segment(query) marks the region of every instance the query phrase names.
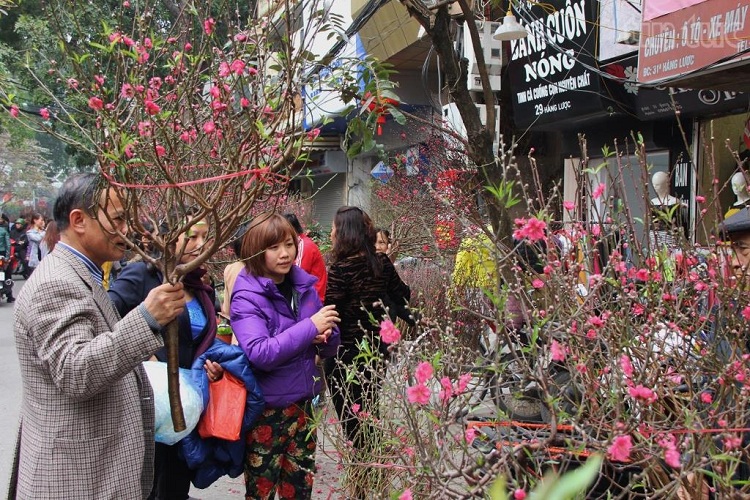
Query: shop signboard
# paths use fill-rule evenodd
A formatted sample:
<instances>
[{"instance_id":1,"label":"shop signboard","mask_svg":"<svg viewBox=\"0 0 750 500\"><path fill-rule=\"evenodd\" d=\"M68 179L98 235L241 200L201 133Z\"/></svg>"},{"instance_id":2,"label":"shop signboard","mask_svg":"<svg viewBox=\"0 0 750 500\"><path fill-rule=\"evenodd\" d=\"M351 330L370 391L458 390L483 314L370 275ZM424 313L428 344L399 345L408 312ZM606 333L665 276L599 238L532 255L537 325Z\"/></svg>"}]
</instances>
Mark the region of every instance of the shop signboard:
<instances>
[{"instance_id":1,"label":"shop signboard","mask_svg":"<svg viewBox=\"0 0 750 500\"><path fill-rule=\"evenodd\" d=\"M511 54L509 69L514 116L516 128L538 127L601 111L604 106L600 97L601 83L595 70L596 62L595 55L597 43L596 14L597 3L584 0L549 0L543 3L524 2L513 5L516 17L529 33L526 38L511 41Z\"/></svg>"},{"instance_id":2,"label":"shop signboard","mask_svg":"<svg viewBox=\"0 0 750 500\"><path fill-rule=\"evenodd\" d=\"M716 65L713 69L750 58L750 4L735 0L711 0L702 2L652 18L645 15L641 25L638 72L638 81L642 83L657 84L699 70ZM658 9L649 9L647 5L655 0L646 0L646 11L658 13Z\"/></svg>"},{"instance_id":3,"label":"shop signboard","mask_svg":"<svg viewBox=\"0 0 750 500\"><path fill-rule=\"evenodd\" d=\"M637 84L637 56L633 55L617 62L603 67L605 71L625 80L623 87L625 94L618 96L618 100L626 103L633 108L635 113L640 120L647 121L675 118L675 109L682 117L697 116L712 116L737 110L747 110L750 106L750 94L732 90L694 89L675 87L653 87L641 86ZM620 68L617 72L614 68Z\"/></svg>"},{"instance_id":4,"label":"shop signboard","mask_svg":"<svg viewBox=\"0 0 750 500\"><path fill-rule=\"evenodd\" d=\"M640 120L655 120L675 117L675 109L679 111L681 116L708 116L737 109L747 109L750 104L750 94L734 91L726 91L707 89L662 88L650 88L640 87L636 99L636 111Z\"/></svg>"}]
</instances>

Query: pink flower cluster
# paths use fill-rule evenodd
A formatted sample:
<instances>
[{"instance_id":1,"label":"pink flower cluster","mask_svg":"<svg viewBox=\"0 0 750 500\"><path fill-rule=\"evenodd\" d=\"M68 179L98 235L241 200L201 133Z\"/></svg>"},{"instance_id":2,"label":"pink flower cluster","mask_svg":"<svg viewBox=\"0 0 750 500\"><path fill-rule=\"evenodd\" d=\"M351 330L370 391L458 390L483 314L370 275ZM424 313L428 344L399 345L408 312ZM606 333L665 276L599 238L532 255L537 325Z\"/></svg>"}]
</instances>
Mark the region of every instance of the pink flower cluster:
<instances>
[{"instance_id":1,"label":"pink flower cluster","mask_svg":"<svg viewBox=\"0 0 750 500\"><path fill-rule=\"evenodd\" d=\"M631 397L637 400L643 401L649 404L654 402L659 398L654 391L640 384L638 385L629 387L628 392Z\"/></svg>"},{"instance_id":2,"label":"pink flower cluster","mask_svg":"<svg viewBox=\"0 0 750 500\"><path fill-rule=\"evenodd\" d=\"M676 469L681 467L680 457L681 458L679 450L677 448L676 439L674 435L670 434L657 442L662 448L664 452L664 459L667 464L668 465Z\"/></svg>"},{"instance_id":3,"label":"pink flower cluster","mask_svg":"<svg viewBox=\"0 0 750 500\"><path fill-rule=\"evenodd\" d=\"M615 437L612 443L608 448L607 453L610 459L621 462L625 462L629 460L630 454L632 447L632 440L630 435L620 435Z\"/></svg>"},{"instance_id":4,"label":"pink flower cluster","mask_svg":"<svg viewBox=\"0 0 750 500\"><path fill-rule=\"evenodd\" d=\"M386 320L380 323L380 336L382 341L389 344L393 344L399 342L401 338L401 333L390 320Z\"/></svg>"},{"instance_id":5,"label":"pink flower cluster","mask_svg":"<svg viewBox=\"0 0 750 500\"><path fill-rule=\"evenodd\" d=\"M517 228L513 233L513 237L518 240L522 240L527 239L534 242L546 239L546 230L547 224L542 220L533 217L528 219L522 218L518 218L514 221Z\"/></svg>"}]
</instances>

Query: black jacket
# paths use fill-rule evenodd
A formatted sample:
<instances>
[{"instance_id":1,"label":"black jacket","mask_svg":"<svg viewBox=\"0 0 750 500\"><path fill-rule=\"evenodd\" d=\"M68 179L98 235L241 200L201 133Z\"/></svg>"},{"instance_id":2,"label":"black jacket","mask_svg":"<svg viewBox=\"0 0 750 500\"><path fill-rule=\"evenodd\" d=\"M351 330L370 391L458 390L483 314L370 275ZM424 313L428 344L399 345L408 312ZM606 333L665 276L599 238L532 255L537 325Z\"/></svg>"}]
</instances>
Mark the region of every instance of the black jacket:
<instances>
[{"instance_id":1,"label":"black jacket","mask_svg":"<svg viewBox=\"0 0 750 500\"><path fill-rule=\"evenodd\" d=\"M142 302L151 290L162 284L163 280L160 272L144 262L136 262L125 266L116 279L110 286L108 293L116 308L123 317ZM190 369L194 360L199 354L198 349L208 332L210 321L206 326L200 336L195 341L192 337L189 314L186 308L177 318L179 329L179 367ZM163 348L156 353L156 357L161 361L166 361L166 348ZM204 311L205 316L215 315L215 311Z\"/></svg>"}]
</instances>

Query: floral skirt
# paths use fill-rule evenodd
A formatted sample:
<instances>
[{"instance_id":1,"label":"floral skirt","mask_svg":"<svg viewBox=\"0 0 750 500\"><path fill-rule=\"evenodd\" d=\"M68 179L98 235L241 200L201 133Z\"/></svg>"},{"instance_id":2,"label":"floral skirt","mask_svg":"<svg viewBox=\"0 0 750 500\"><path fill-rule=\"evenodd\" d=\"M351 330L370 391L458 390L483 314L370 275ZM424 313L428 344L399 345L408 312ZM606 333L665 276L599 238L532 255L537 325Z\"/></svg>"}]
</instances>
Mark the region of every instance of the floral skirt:
<instances>
[{"instance_id":1,"label":"floral skirt","mask_svg":"<svg viewBox=\"0 0 750 500\"><path fill-rule=\"evenodd\" d=\"M315 466L316 441L314 432L310 433L309 401L303 405L295 404L283 409L268 408L264 411L248 435L245 462L246 499L250 500L271 498L276 491L281 499L307 499L311 498Z\"/></svg>"}]
</instances>

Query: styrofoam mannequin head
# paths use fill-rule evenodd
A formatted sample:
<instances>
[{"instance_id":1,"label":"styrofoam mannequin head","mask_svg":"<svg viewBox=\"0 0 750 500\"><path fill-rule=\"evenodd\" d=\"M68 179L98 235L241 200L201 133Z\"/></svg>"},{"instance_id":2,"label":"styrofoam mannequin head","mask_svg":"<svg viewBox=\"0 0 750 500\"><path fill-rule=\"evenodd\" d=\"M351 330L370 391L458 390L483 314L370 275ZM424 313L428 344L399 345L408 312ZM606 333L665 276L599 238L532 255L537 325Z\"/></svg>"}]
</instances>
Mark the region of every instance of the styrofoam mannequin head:
<instances>
[{"instance_id":1,"label":"styrofoam mannequin head","mask_svg":"<svg viewBox=\"0 0 750 500\"><path fill-rule=\"evenodd\" d=\"M653 174L652 179L652 185L659 199L664 200L669 196L669 177L667 173L662 171L660 171Z\"/></svg>"},{"instance_id":2,"label":"styrofoam mannequin head","mask_svg":"<svg viewBox=\"0 0 750 500\"><path fill-rule=\"evenodd\" d=\"M737 172L732 176L731 180L731 184L734 194L738 196L743 195L747 195L747 181L744 172Z\"/></svg>"},{"instance_id":3,"label":"styrofoam mannequin head","mask_svg":"<svg viewBox=\"0 0 750 500\"><path fill-rule=\"evenodd\" d=\"M737 197L737 202L743 203L750 199L750 193L747 192L747 179L743 172L736 172L732 177L732 191Z\"/></svg>"}]
</instances>

